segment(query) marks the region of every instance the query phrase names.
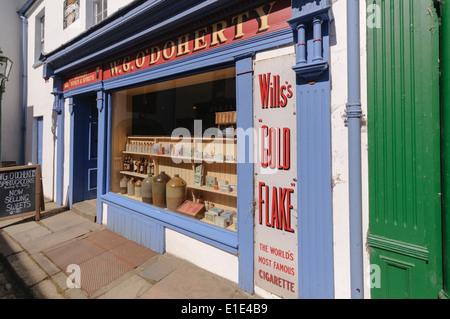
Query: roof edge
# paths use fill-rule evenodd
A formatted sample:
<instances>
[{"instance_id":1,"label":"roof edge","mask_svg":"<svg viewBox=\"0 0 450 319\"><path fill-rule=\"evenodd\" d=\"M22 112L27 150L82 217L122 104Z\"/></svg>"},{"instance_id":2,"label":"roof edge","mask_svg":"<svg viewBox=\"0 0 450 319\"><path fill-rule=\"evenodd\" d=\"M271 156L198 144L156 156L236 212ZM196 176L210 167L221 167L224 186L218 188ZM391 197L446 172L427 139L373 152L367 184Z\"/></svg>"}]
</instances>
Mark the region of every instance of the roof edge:
<instances>
[{"instance_id":1,"label":"roof edge","mask_svg":"<svg viewBox=\"0 0 450 319\"><path fill-rule=\"evenodd\" d=\"M26 11L38 0L27 0L27 1L17 13L21 16L24 16Z\"/></svg>"}]
</instances>

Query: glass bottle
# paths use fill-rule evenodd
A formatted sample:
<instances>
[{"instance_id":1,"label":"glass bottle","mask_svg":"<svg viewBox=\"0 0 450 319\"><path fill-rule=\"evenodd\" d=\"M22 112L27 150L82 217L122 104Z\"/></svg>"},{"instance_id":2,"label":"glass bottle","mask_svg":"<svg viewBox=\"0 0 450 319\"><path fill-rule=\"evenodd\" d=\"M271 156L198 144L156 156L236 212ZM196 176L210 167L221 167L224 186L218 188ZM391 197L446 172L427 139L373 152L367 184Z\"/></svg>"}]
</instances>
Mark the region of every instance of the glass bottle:
<instances>
[{"instance_id":1,"label":"glass bottle","mask_svg":"<svg viewBox=\"0 0 450 319\"><path fill-rule=\"evenodd\" d=\"M120 181L120 193L123 194L127 194L127 187L128 179L125 175Z\"/></svg>"},{"instance_id":2,"label":"glass bottle","mask_svg":"<svg viewBox=\"0 0 450 319\"><path fill-rule=\"evenodd\" d=\"M134 178L132 178L128 181L127 188L127 195L129 196L133 196L135 195L135 191Z\"/></svg>"},{"instance_id":3,"label":"glass bottle","mask_svg":"<svg viewBox=\"0 0 450 319\"><path fill-rule=\"evenodd\" d=\"M135 184L135 197L139 197L138 198L142 197L142 191L141 193L142 189L142 183L140 179L139 178Z\"/></svg>"}]
</instances>

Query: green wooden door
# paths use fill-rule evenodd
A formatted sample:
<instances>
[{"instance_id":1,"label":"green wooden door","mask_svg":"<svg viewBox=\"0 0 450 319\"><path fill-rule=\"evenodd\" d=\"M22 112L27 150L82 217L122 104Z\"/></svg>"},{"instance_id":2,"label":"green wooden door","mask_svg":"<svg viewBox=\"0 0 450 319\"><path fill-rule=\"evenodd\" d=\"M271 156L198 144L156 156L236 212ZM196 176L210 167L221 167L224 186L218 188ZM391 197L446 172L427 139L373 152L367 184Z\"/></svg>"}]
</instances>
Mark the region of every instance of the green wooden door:
<instances>
[{"instance_id":1,"label":"green wooden door","mask_svg":"<svg viewBox=\"0 0 450 319\"><path fill-rule=\"evenodd\" d=\"M441 201L440 166L440 119L439 86L439 20L432 0L368 0L367 5L375 5L369 15L375 12L379 14L377 23L369 24L374 27L367 30L369 171L369 205L370 213L368 243L370 248L371 264L379 266L380 285L372 288L372 298L437 298L442 286Z\"/></svg>"}]
</instances>

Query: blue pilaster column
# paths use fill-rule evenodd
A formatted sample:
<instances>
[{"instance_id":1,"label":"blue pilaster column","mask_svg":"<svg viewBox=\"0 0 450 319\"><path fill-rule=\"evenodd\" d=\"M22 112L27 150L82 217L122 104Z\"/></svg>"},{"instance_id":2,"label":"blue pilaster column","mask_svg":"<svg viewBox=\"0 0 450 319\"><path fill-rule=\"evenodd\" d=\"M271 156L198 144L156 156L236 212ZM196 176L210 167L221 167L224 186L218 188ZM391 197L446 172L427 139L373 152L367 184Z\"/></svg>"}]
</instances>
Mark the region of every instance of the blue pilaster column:
<instances>
[{"instance_id":1,"label":"blue pilaster column","mask_svg":"<svg viewBox=\"0 0 450 319\"><path fill-rule=\"evenodd\" d=\"M98 122L98 152L97 163L98 167L97 172L97 209L96 222L100 224L102 223L103 212L102 197L106 192L109 186L106 185L107 181L106 176L108 175L107 168L110 166L106 164L107 154L107 141L110 139L107 135L107 129L106 129L108 125L107 120L108 104L106 100L108 95L102 90L97 91L97 96Z\"/></svg>"},{"instance_id":2,"label":"blue pilaster column","mask_svg":"<svg viewBox=\"0 0 450 319\"><path fill-rule=\"evenodd\" d=\"M296 41L296 64L293 68L297 75L296 95L297 99L297 141L298 201L298 254L299 258L298 275L299 299L319 299L334 298L334 276L332 223L331 154L331 124L330 99L331 89L329 71L329 23L331 19L330 8L326 1L317 1L312 4L293 0L293 18L288 21L293 30Z\"/></svg>"},{"instance_id":3,"label":"blue pilaster column","mask_svg":"<svg viewBox=\"0 0 450 319\"><path fill-rule=\"evenodd\" d=\"M74 165L75 159L74 161L75 153L74 147L75 135L75 125L74 106L75 108L73 97L68 97L68 108L70 119L70 157L69 164L70 168L69 173L69 208L71 209L73 204L75 203L75 197L74 190L75 178L76 178L74 170Z\"/></svg>"},{"instance_id":4,"label":"blue pilaster column","mask_svg":"<svg viewBox=\"0 0 450 319\"><path fill-rule=\"evenodd\" d=\"M63 206L64 182L64 116L64 99L62 91L62 80L58 77L54 77L54 88L52 93L54 96L53 112L56 114L57 120L57 141L56 146L57 150L56 161L56 204L62 206Z\"/></svg>"},{"instance_id":5,"label":"blue pilaster column","mask_svg":"<svg viewBox=\"0 0 450 319\"><path fill-rule=\"evenodd\" d=\"M237 201L238 223L239 269L239 288L252 294L254 291L254 244L253 203L253 178L254 168L252 151L253 147L253 61L254 52L235 57L236 65L236 79L237 141L237 168L239 196Z\"/></svg>"}]
</instances>

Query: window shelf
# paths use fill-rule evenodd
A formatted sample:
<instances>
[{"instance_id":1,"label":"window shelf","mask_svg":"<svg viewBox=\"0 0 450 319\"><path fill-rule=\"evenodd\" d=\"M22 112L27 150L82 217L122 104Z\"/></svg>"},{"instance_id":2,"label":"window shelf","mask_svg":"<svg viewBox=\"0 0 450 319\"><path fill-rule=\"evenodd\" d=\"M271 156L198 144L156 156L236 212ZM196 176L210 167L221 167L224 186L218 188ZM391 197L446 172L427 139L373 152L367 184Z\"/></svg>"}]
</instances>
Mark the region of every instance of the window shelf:
<instances>
[{"instance_id":1,"label":"window shelf","mask_svg":"<svg viewBox=\"0 0 450 319\"><path fill-rule=\"evenodd\" d=\"M200 186L189 184L188 183L187 188L188 188L201 191L219 194L233 197L237 197L237 192L233 191L229 192L223 192L219 190L216 190L212 188L205 186ZM143 174L135 172L124 171L120 171L120 174L131 176L144 179L149 176L147 174Z\"/></svg>"},{"instance_id":2,"label":"window shelf","mask_svg":"<svg viewBox=\"0 0 450 319\"><path fill-rule=\"evenodd\" d=\"M191 162L198 163L205 162L209 164L210 163L231 164L237 164L237 162L235 161L220 161L212 159L196 158L187 157L179 156L175 156L163 154L156 154L143 152L139 152L123 151L123 154L136 155L142 156L159 157L167 158L178 159L181 161L190 161L187 163L193 163Z\"/></svg>"}]
</instances>

